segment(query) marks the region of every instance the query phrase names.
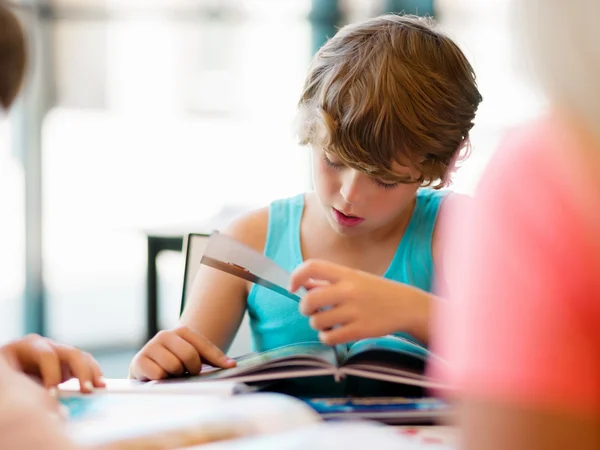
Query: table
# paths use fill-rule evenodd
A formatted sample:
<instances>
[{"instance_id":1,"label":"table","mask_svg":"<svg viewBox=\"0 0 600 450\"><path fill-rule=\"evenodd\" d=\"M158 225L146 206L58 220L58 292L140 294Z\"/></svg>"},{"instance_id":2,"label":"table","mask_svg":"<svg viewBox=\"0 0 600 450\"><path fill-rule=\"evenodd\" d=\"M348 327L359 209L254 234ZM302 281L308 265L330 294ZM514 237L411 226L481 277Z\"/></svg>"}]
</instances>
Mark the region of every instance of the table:
<instances>
[{"instance_id":1,"label":"table","mask_svg":"<svg viewBox=\"0 0 600 450\"><path fill-rule=\"evenodd\" d=\"M333 448L360 449L367 448L425 450L453 450L458 442L458 431L455 427L443 426L414 426L378 427L367 421L338 421L322 423L316 414L296 399L279 394L266 393L245 395L231 395L235 383L224 381L187 382L183 380L171 380L161 383L142 383L134 380L120 379L108 379L106 389L96 389L93 394L78 394L78 380L71 380L60 385L61 401L66 405L73 420L67 423L69 434L79 443L93 443L97 441L116 441L123 438L152 438L152 435L175 431L173 438L178 438L179 430L185 435L210 428L209 424L219 421L231 430L252 430L252 436L246 435L247 439L226 442L216 447L222 450L253 450L310 448L314 450L329 450ZM332 441L339 445L331 446Z\"/></svg>"}]
</instances>

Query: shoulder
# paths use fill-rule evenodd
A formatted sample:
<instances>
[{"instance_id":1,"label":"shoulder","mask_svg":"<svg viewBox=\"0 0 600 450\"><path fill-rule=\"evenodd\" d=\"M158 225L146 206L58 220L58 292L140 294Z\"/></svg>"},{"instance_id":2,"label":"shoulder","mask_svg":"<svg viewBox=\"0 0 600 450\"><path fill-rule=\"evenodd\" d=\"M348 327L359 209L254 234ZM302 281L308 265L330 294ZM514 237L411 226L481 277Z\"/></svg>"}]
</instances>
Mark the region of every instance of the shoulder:
<instances>
[{"instance_id":1,"label":"shoulder","mask_svg":"<svg viewBox=\"0 0 600 450\"><path fill-rule=\"evenodd\" d=\"M473 198L469 195L453 192L451 192L446 195L440 206L436 226L436 231L440 228L444 228L444 224L456 220L457 218L466 216L470 209L473 203ZM437 225L441 224L441 226Z\"/></svg>"},{"instance_id":2,"label":"shoulder","mask_svg":"<svg viewBox=\"0 0 600 450\"><path fill-rule=\"evenodd\" d=\"M437 272L444 278L445 267L444 260L448 260L448 243L454 240L456 233L464 233L467 227L473 202L472 197L464 194L451 192L446 194L444 199L440 206L436 222L432 239L432 253L435 267Z\"/></svg>"},{"instance_id":3,"label":"shoulder","mask_svg":"<svg viewBox=\"0 0 600 450\"><path fill-rule=\"evenodd\" d=\"M258 251L262 252L264 248L267 236L269 220L269 205L261 208L250 211L233 220L229 225L222 230L223 234L227 234L242 243Z\"/></svg>"},{"instance_id":4,"label":"shoulder","mask_svg":"<svg viewBox=\"0 0 600 450\"><path fill-rule=\"evenodd\" d=\"M464 197L463 195L455 193L448 189L440 189L424 188L418 190L416 194L416 210L419 210L418 214L435 226L448 207L447 205L460 201L459 197Z\"/></svg>"},{"instance_id":5,"label":"shoulder","mask_svg":"<svg viewBox=\"0 0 600 450\"><path fill-rule=\"evenodd\" d=\"M279 199L275 200L268 206L252 210L240 216L231 222L222 232L251 247L258 251L263 252L266 244L269 231L271 227L277 228L283 226L288 226L295 215L301 217L304 206L304 193L293 197Z\"/></svg>"}]
</instances>

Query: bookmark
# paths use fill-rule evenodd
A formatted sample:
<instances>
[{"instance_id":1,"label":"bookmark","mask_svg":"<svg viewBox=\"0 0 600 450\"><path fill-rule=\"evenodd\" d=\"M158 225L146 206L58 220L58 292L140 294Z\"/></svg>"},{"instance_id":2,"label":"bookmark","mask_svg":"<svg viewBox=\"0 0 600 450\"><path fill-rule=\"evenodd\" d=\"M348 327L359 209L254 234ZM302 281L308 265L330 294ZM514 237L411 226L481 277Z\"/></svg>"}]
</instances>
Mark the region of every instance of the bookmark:
<instances>
[{"instance_id":1,"label":"bookmark","mask_svg":"<svg viewBox=\"0 0 600 450\"><path fill-rule=\"evenodd\" d=\"M299 295L289 292L286 287L290 284L290 274L266 256L226 235L214 232L209 239L207 246L200 263L259 285L278 293L297 302L307 291L303 288L297 291Z\"/></svg>"},{"instance_id":2,"label":"bookmark","mask_svg":"<svg viewBox=\"0 0 600 450\"><path fill-rule=\"evenodd\" d=\"M204 254L200 263L230 274L264 287L296 301L300 301L300 297L292 293L280 286L252 272L246 268L234 263L220 261Z\"/></svg>"}]
</instances>

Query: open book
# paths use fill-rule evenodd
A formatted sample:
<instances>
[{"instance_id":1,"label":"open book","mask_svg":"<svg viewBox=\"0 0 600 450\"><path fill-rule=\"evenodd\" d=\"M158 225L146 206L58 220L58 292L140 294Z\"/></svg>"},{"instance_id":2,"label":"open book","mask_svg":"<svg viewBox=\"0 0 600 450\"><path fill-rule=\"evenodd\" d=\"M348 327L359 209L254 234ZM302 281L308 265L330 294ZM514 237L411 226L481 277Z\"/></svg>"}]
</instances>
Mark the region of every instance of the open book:
<instances>
[{"instance_id":1,"label":"open book","mask_svg":"<svg viewBox=\"0 0 600 450\"><path fill-rule=\"evenodd\" d=\"M440 401L428 398L384 398L340 399L324 398L298 399L274 393L255 393L225 398L218 389L216 395L196 394L181 394L185 391L165 391L157 384L150 384L144 390L127 384L125 380L110 380L105 389L97 389L91 394L82 394L70 388L73 383L60 388L59 400L69 413L64 427L67 434L76 444L100 450L164 450L189 448L215 442L228 443L223 448L239 449L246 443L253 448L316 448L313 443L315 426L326 440L335 438L336 448L341 444L339 419L351 419L344 431L344 448L364 448L364 445L353 446L347 444L377 440L377 447L382 448L383 429L361 420L370 419L390 424L417 423L428 423L447 416L449 409ZM393 441L397 445L386 448L404 448L409 442L397 436ZM354 433L363 426L364 432L349 439L349 433ZM273 445L260 446L262 435ZM289 445L294 442L305 442L313 445ZM335 421L331 426L322 423L329 419Z\"/></svg>"},{"instance_id":2,"label":"open book","mask_svg":"<svg viewBox=\"0 0 600 450\"><path fill-rule=\"evenodd\" d=\"M324 376L332 376L338 381L350 376L430 388L443 388L441 384L425 375L425 364L428 357L435 357L425 348L407 339L395 336L367 339L356 342L346 350L344 346L333 348L318 342L307 342L289 345L263 352L250 354L237 358L237 366L229 369L220 369L208 366L203 369L200 378L208 380L224 379L246 383L293 378Z\"/></svg>"},{"instance_id":3,"label":"open book","mask_svg":"<svg viewBox=\"0 0 600 450\"><path fill-rule=\"evenodd\" d=\"M349 376L358 377L430 388L443 387L424 374L427 359L436 357L423 346L409 339L397 336L385 336L385 337L361 340L349 346L345 345L329 347L317 342L306 342L289 345L260 353L247 355L237 359L237 367L228 369L205 368L200 376L205 379L226 379L244 382L248 382L331 375L338 381ZM264 255L228 236L215 232L210 237L202 258L201 263L268 288L285 296L299 301L306 292L303 288L294 294L288 291L290 274Z\"/></svg>"},{"instance_id":4,"label":"open book","mask_svg":"<svg viewBox=\"0 0 600 450\"><path fill-rule=\"evenodd\" d=\"M454 411L450 404L435 398L429 397L341 397L335 398L326 397L322 398L302 398L305 402L319 413L324 420L374 420L390 425L416 424L427 425L435 424L444 419L451 418Z\"/></svg>"},{"instance_id":5,"label":"open book","mask_svg":"<svg viewBox=\"0 0 600 450\"><path fill-rule=\"evenodd\" d=\"M225 399L221 396L201 395L182 395L150 392L160 388L153 386L143 393L139 390L126 393L109 388L96 390L93 395L61 390L59 400L69 413L64 430L77 444L115 450L161 450L185 448L210 442L239 439L244 437L283 432L312 425L321 421L317 412L302 401L281 394L265 393L236 396Z\"/></svg>"}]
</instances>

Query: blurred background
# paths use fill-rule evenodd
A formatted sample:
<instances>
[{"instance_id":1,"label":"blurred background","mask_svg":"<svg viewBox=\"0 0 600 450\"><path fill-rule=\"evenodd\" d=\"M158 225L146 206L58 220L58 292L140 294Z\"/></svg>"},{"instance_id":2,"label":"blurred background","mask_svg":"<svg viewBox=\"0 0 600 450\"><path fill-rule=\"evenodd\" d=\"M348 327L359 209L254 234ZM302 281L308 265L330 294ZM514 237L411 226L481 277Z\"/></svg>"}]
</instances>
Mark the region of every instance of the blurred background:
<instances>
[{"instance_id":1,"label":"blurred background","mask_svg":"<svg viewBox=\"0 0 600 450\"><path fill-rule=\"evenodd\" d=\"M156 294L148 280L155 258L149 258L149 237L165 237L173 248L182 232L208 231L237 212L310 188L309 153L295 142L293 123L304 76L313 53L340 25L386 12L403 12L434 16L465 51L474 66L484 99L472 133L473 153L455 177L454 190L471 193L486 162L506 129L539 113L545 102L520 70L512 47L507 0L43 0L15 2L30 37L32 59L25 91L8 119L0 128L0 343L33 331L88 349L99 358L108 377L125 377L130 357L158 329L176 324L182 295L183 255L172 250L158 252Z\"/></svg>"}]
</instances>

